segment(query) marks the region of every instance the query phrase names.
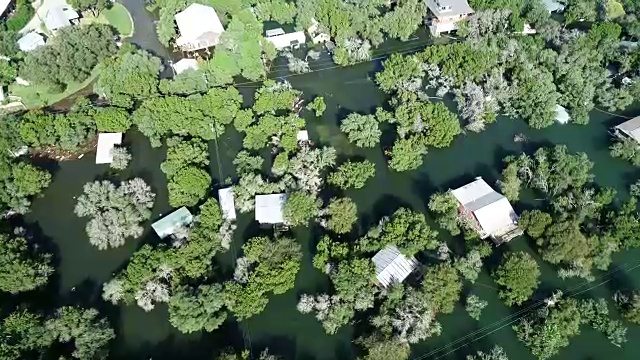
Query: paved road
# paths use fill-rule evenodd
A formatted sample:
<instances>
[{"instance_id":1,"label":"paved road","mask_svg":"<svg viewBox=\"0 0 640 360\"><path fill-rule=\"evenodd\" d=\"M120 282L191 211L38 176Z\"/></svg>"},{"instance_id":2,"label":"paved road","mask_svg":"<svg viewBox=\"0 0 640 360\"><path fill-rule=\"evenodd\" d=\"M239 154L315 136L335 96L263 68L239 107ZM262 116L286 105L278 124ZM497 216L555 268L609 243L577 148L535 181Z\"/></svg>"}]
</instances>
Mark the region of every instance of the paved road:
<instances>
[{"instance_id":1,"label":"paved road","mask_svg":"<svg viewBox=\"0 0 640 360\"><path fill-rule=\"evenodd\" d=\"M38 32L42 32L41 27L42 19L44 19L49 9L56 7L62 7L69 6L65 0L37 0L32 3L33 7L37 9L35 15L25 27L18 32L23 34L34 30Z\"/></svg>"}]
</instances>

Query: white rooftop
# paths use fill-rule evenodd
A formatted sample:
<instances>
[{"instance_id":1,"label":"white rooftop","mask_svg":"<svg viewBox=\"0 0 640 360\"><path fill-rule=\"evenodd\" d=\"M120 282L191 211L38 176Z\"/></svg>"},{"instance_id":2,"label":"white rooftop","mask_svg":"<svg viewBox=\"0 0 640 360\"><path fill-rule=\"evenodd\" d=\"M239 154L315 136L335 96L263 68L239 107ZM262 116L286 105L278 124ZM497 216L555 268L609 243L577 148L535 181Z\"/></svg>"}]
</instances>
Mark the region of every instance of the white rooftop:
<instances>
[{"instance_id":1,"label":"white rooftop","mask_svg":"<svg viewBox=\"0 0 640 360\"><path fill-rule=\"evenodd\" d=\"M446 17L452 17L461 15L470 14L474 12L466 0L427 0L427 5L429 9L435 16L439 18Z\"/></svg>"},{"instance_id":2,"label":"white rooftop","mask_svg":"<svg viewBox=\"0 0 640 360\"><path fill-rule=\"evenodd\" d=\"M543 2L548 12L560 12L564 11L565 7L563 4L556 0L543 0Z\"/></svg>"},{"instance_id":3,"label":"white rooftop","mask_svg":"<svg viewBox=\"0 0 640 360\"><path fill-rule=\"evenodd\" d=\"M79 18L78 13L73 9L67 5L68 6L59 6L50 8L46 14L44 21L45 25L48 29L52 31L60 29L71 25L71 21Z\"/></svg>"},{"instance_id":4,"label":"white rooftop","mask_svg":"<svg viewBox=\"0 0 640 360\"><path fill-rule=\"evenodd\" d=\"M283 33L278 35L274 35L270 36L268 31L266 39L274 45L278 49L283 49L291 46L295 47L306 42L306 36L304 31L297 31L299 32L287 33Z\"/></svg>"},{"instance_id":5,"label":"white rooftop","mask_svg":"<svg viewBox=\"0 0 640 360\"><path fill-rule=\"evenodd\" d=\"M199 66L198 63L196 59L185 58L180 60L173 64L172 65L173 69L175 70L176 74L180 74L188 70L198 70Z\"/></svg>"},{"instance_id":6,"label":"white rooftop","mask_svg":"<svg viewBox=\"0 0 640 360\"><path fill-rule=\"evenodd\" d=\"M406 278L417 266L417 262L414 257L409 258L402 254L396 246L392 245L388 245L377 253L373 258L376 269L376 277L378 282L381 286L386 287L394 283L402 283Z\"/></svg>"},{"instance_id":7,"label":"white rooftop","mask_svg":"<svg viewBox=\"0 0 640 360\"><path fill-rule=\"evenodd\" d=\"M616 126L615 128L640 143L640 116L638 116L621 124Z\"/></svg>"},{"instance_id":8,"label":"white rooftop","mask_svg":"<svg viewBox=\"0 0 640 360\"><path fill-rule=\"evenodd\" d=\"M113 156L111 150L117 145L121 144L123 133L100 133L98 136L98 141L96 155L96 164L105 164L113 162Z\"/></svg>"},{"instance_id":9,"label":"white rooftop","mask_svg":"<svg viewBox=\"0 0 640 360\"><path fill-rule=\"evenodd\" d=\"M193 220L193 217L189 210L185 207L181 207L168 215L157 221L152 224L152 227L159 237L162 239L174 233L176 229L182 226L187 226L191 224Z\"/></svg>"},{"instance_id":10,"label":"white rooftop","mask_svg":"<svg viewBox=\"0 0 640 360\"><path fill-rule=\"evenodd\" d=\"M194 50L200 49L216 45L219 41L220 35L224 32L224 28L214 8L200 4L194 3L189 6L184 10L175 15L175 19L180 35L176 40L176 45Z\"/></svg>"},{"instance_id":11,"label":"white rooftop","mask_svg":"<svg viewBox=\"0 0 640 360\"><path fill-rule=\"evenodd\" d=\"M306 130L299 130L297 134L297 141L308 141L309 139L308 131Z\"/></svg>"},{"instance_id":12,"label":"white rooftop","mask_svg":"<svg viewBox=\"0 0 640 360\"><path fill-rule=\"evenodd\" d=\"M219 189L218 191L219 201L224 219L229 220L236 220L236 214L234 196L232 187L227 188Z\"/></svg>"},{"instance_id":13,"label":"white rooftop","mask_svg":"<svg viewBox=\"0 0 640 360\"><path fill-rule=\"evenodd\" d=\"M23 36L17 41L19 49L24 52L28 52L34 50L39 47L45 45L45 41L43 36L35 32L29 32Z\"/></svg>"},{"instance_id":14,"label":"white rooftop","mask_svg":"<svg viewBox=\"0 0 640 360\"><path fill-rule=\"evenodd\" d=\"M556 105L556 110L555 108L556 114L556 121L557 121L562 124L567 124L570 119L570 117L567 111L564 107L560 105Z\"/></svg>"},{"instance_id":15,"label":"white rooftop","mask_svg":"<svg viewBox=\"0 0 640 360\"><path fill-rule=\"evenodd\" d=\"M255 220L262 224L279 224L284 223L283 208L287 198L286 194L282 193L280 194L256 195L255 200Z\"/></svg>"},{"instance_id":16,"label":"white rooftop","mask_svg":"<svg viewBox=\"0 0 640 360\"><path fill-rule=\"evenodd\" d=\"M457 189L452 190L452 194L465 209L473 214L483 231L481 238L485 238L493 234L499 233L507 227L512 227L517 220L515 212L507 199L501 194L495 191L481 178L477 178L475 181Z\"/></svg>"}]
</instances>

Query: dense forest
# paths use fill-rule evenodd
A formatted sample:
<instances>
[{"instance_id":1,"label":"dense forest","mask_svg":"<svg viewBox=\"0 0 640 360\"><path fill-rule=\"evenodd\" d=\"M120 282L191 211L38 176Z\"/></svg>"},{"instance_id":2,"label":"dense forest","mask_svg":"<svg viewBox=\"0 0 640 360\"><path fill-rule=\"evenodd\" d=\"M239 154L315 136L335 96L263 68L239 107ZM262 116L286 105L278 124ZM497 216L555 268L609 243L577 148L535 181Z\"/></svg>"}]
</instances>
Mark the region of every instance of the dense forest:
<instances>
[{"instance_id":1,"label":"dense forest","mask_svg":"<svg viewBox=\"0 0 640 360\"><path fill-rule=\"evenodd\" d=\"M0 79L6 85L19 76L59 91L97 71L93 97L80 97L65 111L34 109L4 116L0 126L0 208L4 216L0 228L0 359L78 358L83 359L107 358L115 333L109 318L95 309L75 304L57 307L25 299L46 295L58 261L33 224L25 224L23 216L52 181L51 169L43 165L41 154L83 154L94 146L98 132L140 132L154 148L167 149L160 170L166 178L169 206L187 208L195 215L192 223L175 230L169 239L141 245L101 289L101 304L137 306L148 312L166 303L169 324L182 333L215 332L228 322L243 322L263 312L273 298L292 290L306 256L330 284L326 292L298 294L297 311L315 319L330 336L349 325L357 326L352 345L361 360L409 359L414 345L438 336L443 332L442 318L462 303L471 318L479 321L488 301L469 291L483 269L488 270L504 304L515 310L533 309L511 326L517 337L538 360L554 357L584 328L594 328L616 346L625 346L627 327L640 323L640 291L620 291L611 299L577 296L541 285L540 261L550 264L560 278L594 282L599 271L611 270L613 254L640 247L639 182L629 185L630 197L619 196L614 189L600 187L592 172L594 164L585 153L572 153L565 145L547 146L505 156L496 188L519 210L518 224L526 234L512 241L531 241L539 258L523 251L498 251L459 213L459 205L449 188L429 195L426 213L404 206L365 223L348 191L365 188L380 170L371 160L344 154L329 144L298 138L310 119L319 120L328 107L321 95L310 99L284 79L268 79L275 58L286 59L291 73L306 73L320 50L312 48L303 59L275 50L263 37L263 23L274 22L305 30L314 18L337 44L331 56L336 65L347 66L370 60L375 49L389 39L405 41L422 26L428 9L423 1L285 0L202 1L218 10L226 30L211 56L200 60L200 67L169 79L159 77L166 63L148 51L126 43L118 48L108 25L92 24L63 29L49 44L26 54L15 48L17 26L6 20L0 32L0 48L9 60L0 60ZM520 119L536 130L554 125L557 104L566 108L574 125L585 125L593 108L613 112L628 108L640 95L640 48L620 44L640 39L640 2L632 0L567 0L565 12L551 16L540 0L468 1L476 12L463 22L452 40L388 56L371 79L390 100L367 113L349 112L336 121L348 142L359 148L382 148L388 168L397 174L418 169L430 150L451 147L456 138L491 129L492 123ZM73 212L86 223L84 240L106 253L142 236L157 198L145 180L126 171L134 157L125 144L113 149L113 161L103 177L84 185ZM262 226L260 234L237 241L237 222L224 215L216 190L231 186L240 217L256 211L256 195L285 194L281 226ZM405 280L386 287L377 283L373 256L390 247L416 262L418 268ZM234 155L234 176L218 178L208 168L220 161L210 157L210 150L231 131L241 134L242 149ZM193 1L157 0L146 5L158 13L157 35L162 44L171 45L177 35L172 17ZM640 152L635 141L615 139L610 145L611 156L640 165ZM508 359L508 353L499 344L470 355L466 359ZM252 349L224 348L211 355L215 359L248 359ZM303 227L313 229L313 254L305 254L295 232ZM234 257L233 272L223 271L216 261L221 253ZM248 97L235 83L254 80L257 88ZM75 2L75 6L88 10L104 8L102 1ZM280 356L262 348L253 358L273 360ZM536 34L523 35L525 24L536 29ZM624 316L620 320L609 315L612 308ZM452 100L458 110L445 106L444 98Z\"/></svg>"}]
</instances>

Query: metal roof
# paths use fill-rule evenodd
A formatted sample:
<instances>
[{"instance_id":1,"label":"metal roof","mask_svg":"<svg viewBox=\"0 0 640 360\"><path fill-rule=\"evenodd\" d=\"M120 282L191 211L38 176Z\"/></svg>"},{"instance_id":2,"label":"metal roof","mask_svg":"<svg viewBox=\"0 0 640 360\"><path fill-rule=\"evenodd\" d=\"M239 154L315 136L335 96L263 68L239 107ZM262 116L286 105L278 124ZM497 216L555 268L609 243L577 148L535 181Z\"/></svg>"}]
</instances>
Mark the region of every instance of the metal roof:
<instances>
[{"instance_id":1,"label":"metal roof","mask_svg":"<svg viewBox=\"0 0 640 360\"><path fill-rule=\"evenodd\" d=\"M386 287L394 283L402 283L406 278L417 266L417 261L414 257L409 258L402 254L395 245L388 245L377 253L373 258L376 270L376 277L378 282L381 286Z\"/></svg>"},{"instance_id":2,"label":"metal roof","mask_svg":"<svg viewBox=\"0 0 640 360\"><path fill-rule=\"evenodd\" d=\"M95 164L105 164L113 162L113 156L111 151L115 146L122 143L122 133L101 133L98 135L98 139Z\"/></svg>"},{"instance_id":3,"label":"metal roof","mask_svg":"<svg viewBox=\"0 0 640 360\"><path fill-rule=\"evenodd\" d=\"M306 41L306 35L304 31L299 31L297 32L290 33L279 35L266 37L266 39L274 45L277 49L281 49L297 44L304 44Z\"/></svg>"},{"instance_id":4,"label":"metal roof","mask_svg":"<svg viewBox=\"0 0 640 360\"><path fill-rule=\"evenodd\" d=\"M640 142L640 116L634 118L616 126L615 128L626 134L638 142Z\"/></svg>"},{"instance_id":5,"label":"metal roof","mask_svg":"<svg viewBox=\"0 0 640 360\"><path fill-rule=\"evenodd\" d=\"M287 198L286 194L282 193L280 194L256 195L255 200L255 220L262 224L279 224L284 223L283 210L284 202L285 204Z\"/></svg>"},{"instance_id":6,"label":"metal roof","mask_svg":"<svg viewBox=\"0 0 640 360\"><path fill-rule=\"evenodd\" d=\"M29 32L20 38L17 42L20 50L24 52L28 52L34 50L39 47L45 45L45 41L42 35L35 32Z\"/></svg>"},{"instance_id":7,"label":"metal roof","mask_svg":"<svg viewBox=\"0 0 640 360\"><path fill-rule=\"evenodd\" d=\"M568 123L570 117L568 113L564 107L560 105L556 105L556 110L555 108L556 114L556 118L555 118L559 123L564 124Z\"/></svg>"},{"instance_id":8,"label":"metal roof","mask_svg":"<svg viewBox=\"0 0 640 360\"><path fill-rule=\"evenodd\" d=\"M224 33L224 28L214 8L200 4L194 3L189 6L184 10L175 15L175 20L179 30L180 37L176 40L176 44L181 47L188 47L194 50L197 49L213 46L218 43L220 34Z\"/></svg>"},{"instance_id":9,"label":"metal roof","mask_svg":"<svg viewBox=\"0 0 640 360\"><path fill-rule=\"evenodd\" d=\"M196 59L185 58L180 60L173 64L172 65L173 69L175 70L176 74L180 74L188 70L197 70L200 68Z\"/></svg>"},{"instance_id":10,"label":"metal roof","mask_svg":"<svg viewBox=\"0 0 640 360\"><path fill-rule=\"evenodd\" d=\"M560 12L564 11L565 7L563 4L555 0L543 0L543 2L546 8L550 13L553 12Z\"/></svg>"},{"instance_id":11,"label":"metal roof","mask_svg":"<svg viewBox=\"0 0 640 360\"><path fill-rule=\"evenodd\" d=\"M152 224L152 227L159 237L163 239L170 235L174 233L175 229L182 226L186 226L191 224L193 220L193 216L186 207L181 207L168 215Z\"/></svg>"},{"instance_id":12,"label":"metal roof","mask_svg":"<svg viewBox=\"0 0 640 360\"><path fill-rule=\"evenodd\" d=\"M219 189L218 191L219 201L224 219L231 220L236 220L236 214L234 198L233 190L232 186L227 188Z\"/></svg>"},{"instance_id":13,"label":"metal roof","mask_svg":"<svg viewBox=\"0 0 640 360\"><path fill-rule=\"evenodd\" d=\"M502 195L493 190L483 179L479 177L473 182L452 191L453 195L466 210L473 213L480 226L487 236L499 232L505 228L512 226L518 220L515 212L507 199Z\"/></svg>"},{"instance_id":14,"label":"metal roof","mask_svg":"<svg viewBox=\"0 0 640 360\"><path fill-rule=\"evenodd\" d=\"M71 8L67 7L62 7L58 6L49 9L45 17L44 22L46 27L51 31L63 28L71 25L71 21L80 18L77 12Z\"/></svg>"},{"instance_id":15,"label":"metal roof","mask_svg":"<svg viewBox=\"0 0 640 360\"><path fill-rule=\"evenodd\" d=\"M428 0L427 5L429 9L435 16L439 18L446 17L450 17L468 14L470 14L474 12L466 0Z\"/></svg>"}]
</instances>

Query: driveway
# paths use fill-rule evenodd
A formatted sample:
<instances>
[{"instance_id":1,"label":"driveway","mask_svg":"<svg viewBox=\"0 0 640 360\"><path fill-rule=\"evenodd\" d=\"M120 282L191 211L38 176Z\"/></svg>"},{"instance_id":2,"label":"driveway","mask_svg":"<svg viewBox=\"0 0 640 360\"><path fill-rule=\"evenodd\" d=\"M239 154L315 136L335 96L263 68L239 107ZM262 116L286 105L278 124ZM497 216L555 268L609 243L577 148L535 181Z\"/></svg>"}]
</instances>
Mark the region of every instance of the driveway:
<instances>
[{"instance_id":1,"label":"driveway","mask_svg":"<svg viewBox=\"0 0 640 360\"><path fill-rule=\"evenodd\" d=\"M37 0L32 3L32 7L36 8L36 12L34 16L24 28L19 31L20 34L24 34L33 30L37 32L42 32L41 27L42 19L44 19L49 9L57 7L70 7L65 0Z\"/></svg>"}]
</instances>

